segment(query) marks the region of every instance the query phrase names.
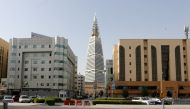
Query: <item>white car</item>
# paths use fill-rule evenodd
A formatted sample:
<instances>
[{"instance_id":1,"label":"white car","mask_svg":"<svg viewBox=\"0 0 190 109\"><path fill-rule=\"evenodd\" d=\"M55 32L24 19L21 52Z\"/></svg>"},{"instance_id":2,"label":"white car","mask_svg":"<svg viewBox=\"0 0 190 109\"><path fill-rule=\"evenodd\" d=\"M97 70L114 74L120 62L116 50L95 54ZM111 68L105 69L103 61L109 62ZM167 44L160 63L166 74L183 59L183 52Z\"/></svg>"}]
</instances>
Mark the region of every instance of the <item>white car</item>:
<instances>
[{"instance_id":1,"label":"white car","mask_svg":"<svg viewBox=\"0 0 190 109\"><path fill-rule=\"evenodd\" d=\"M24 103L30 103L31 99L26 95L21 95L19 98L19 102Z\"/></svg>"},{"instance_id":2,"label":"white car","mask_svg":"<svg viewBox=\"0 0 190 109\"><path fill-rule=\"evenodd\" d=\"M132 101L141 102L146 104L149 105L149 98L147 97L134 97L132 100Z\"/></svg>"},{"instance_id":3,"label":"white car","mask_svg":"<svg viewBox=\"0 0 190 109\"><path fill-rule=\"evenodd\" d=\"M3 98L3 102L6 102L13 103L14 101L12 97L13 96L7 95L6 94Z\"/></svg>"}]
</instances>

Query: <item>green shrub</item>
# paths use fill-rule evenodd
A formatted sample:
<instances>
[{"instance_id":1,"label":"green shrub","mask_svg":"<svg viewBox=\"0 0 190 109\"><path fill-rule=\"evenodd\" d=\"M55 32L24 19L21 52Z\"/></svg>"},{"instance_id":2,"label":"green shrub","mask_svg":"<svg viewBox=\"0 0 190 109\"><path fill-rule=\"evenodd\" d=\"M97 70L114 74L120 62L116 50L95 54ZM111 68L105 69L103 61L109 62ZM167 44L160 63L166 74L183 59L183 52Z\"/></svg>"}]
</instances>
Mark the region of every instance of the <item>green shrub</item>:
<instances>
[{"instance_id":1,"label":"green shrub","mask_svg":"<svg viewBox=\"0 0 190 109\"><path fill-rule=\"evenodd\" d=\"M35 98L34 101L36 103L44 103L45 101L45 99L43 98Z\"/></svg>"},{"instance_id":2,"label":"green shrub","mask_svg":"<svg viewBox=\"0 0 190 109\"><path fill-rule=\"evenodd\" d=\"M50 106L55 105L55 99L51 98L46 98L45 101L45 103L49 105Z\"/></svg>"},{"instance_id":3,"label":"green shrub","mask_svg":"<svg viewBox=\"0 0 190 109\"><path fill-rule=\"evenodd\" d=\"M58 103L62 103L63 102L61 98L56 98L58 97L54 98L55 102Z\"/></svg>"},{"instance_id":4,"label":"green shrub","mask_svg":"<svg viewBox=\"0 0 190 109\"><path fill-rule=\"evenodd\" d=\"M100 104L130 104L141 105L146 104L141 102L137 102L126 100L95 100L94 102L93 100L93 105Z\"/></svg>"}]
</instances>

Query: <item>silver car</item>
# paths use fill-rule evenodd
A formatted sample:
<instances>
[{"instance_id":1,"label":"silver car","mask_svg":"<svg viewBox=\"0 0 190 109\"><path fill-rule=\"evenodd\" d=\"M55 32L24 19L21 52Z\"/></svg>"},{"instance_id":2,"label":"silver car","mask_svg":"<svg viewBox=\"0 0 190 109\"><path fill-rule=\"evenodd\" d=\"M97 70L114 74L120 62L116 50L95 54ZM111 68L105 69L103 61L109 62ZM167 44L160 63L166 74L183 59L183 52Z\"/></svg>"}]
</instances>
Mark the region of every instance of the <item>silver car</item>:
<instances>
[{"instance_id":1,"label":"silver car","mask_svg":"<svg viewBox=\"0 0 190 109\"><path fill-rule=\"evenodd\" d=\"M3 102L6 102L13 103L14 101L12 97L13 96L7 95L6 94L3 98Z\"/></svg>"},{"instance_id":2,"label":"silver car","mask_svg":"<svg viewBox=\"0 0 190 109\"><path fill-rule=\"evenodd\" d=\"M31 100L30 99L27 95L21 95L19 98L19 102L24 103L30 103Z\"/></svg>"}]
</instances>

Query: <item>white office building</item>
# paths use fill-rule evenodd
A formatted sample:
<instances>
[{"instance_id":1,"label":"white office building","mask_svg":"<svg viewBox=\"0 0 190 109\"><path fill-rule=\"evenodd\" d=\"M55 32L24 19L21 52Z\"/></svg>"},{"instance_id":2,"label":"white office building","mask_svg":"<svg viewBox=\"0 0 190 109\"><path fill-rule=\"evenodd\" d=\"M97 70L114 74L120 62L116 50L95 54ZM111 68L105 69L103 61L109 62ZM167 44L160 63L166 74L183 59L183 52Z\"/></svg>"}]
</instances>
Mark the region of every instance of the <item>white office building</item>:
<instances>
[{"instance_id":1,"label":"white office building","mask_svg":"<svg viewBox=\"0 0 190 109\"><path fill-rule=\"evenodd\" d=\"M76 57L71 49L68 44L68 40L63 37L50 37L34 33L32 33L30 38L16 38L10 39L9 59L8 64L8 90L13 94L24 94L33 95L48 96L46 95L54 96L58 96L59 91L65 91L67 94L67 96L73 96L74 90L74 78L77 71L76 72L77 66Z\"/></svg>"}]
</instances>

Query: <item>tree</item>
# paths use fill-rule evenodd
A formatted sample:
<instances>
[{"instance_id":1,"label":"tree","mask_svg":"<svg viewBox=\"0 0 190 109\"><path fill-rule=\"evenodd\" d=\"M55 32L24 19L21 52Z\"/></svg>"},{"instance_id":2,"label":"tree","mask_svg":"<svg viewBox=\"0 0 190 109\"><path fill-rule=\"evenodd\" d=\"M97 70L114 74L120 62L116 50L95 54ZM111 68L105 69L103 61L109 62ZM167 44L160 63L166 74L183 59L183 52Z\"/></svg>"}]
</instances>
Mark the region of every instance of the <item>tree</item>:
<instances>
[{"instance_id":1,"label":"tree","mask_svg":"<svg viewBox=\"0 0 190 109\"><path fill-rule=\"evenodd\" d=\"M124 87L122 95L125 99L126 98L129 96L128 90L129 89L125 88Z\"/></svg>"}]
</instances>

